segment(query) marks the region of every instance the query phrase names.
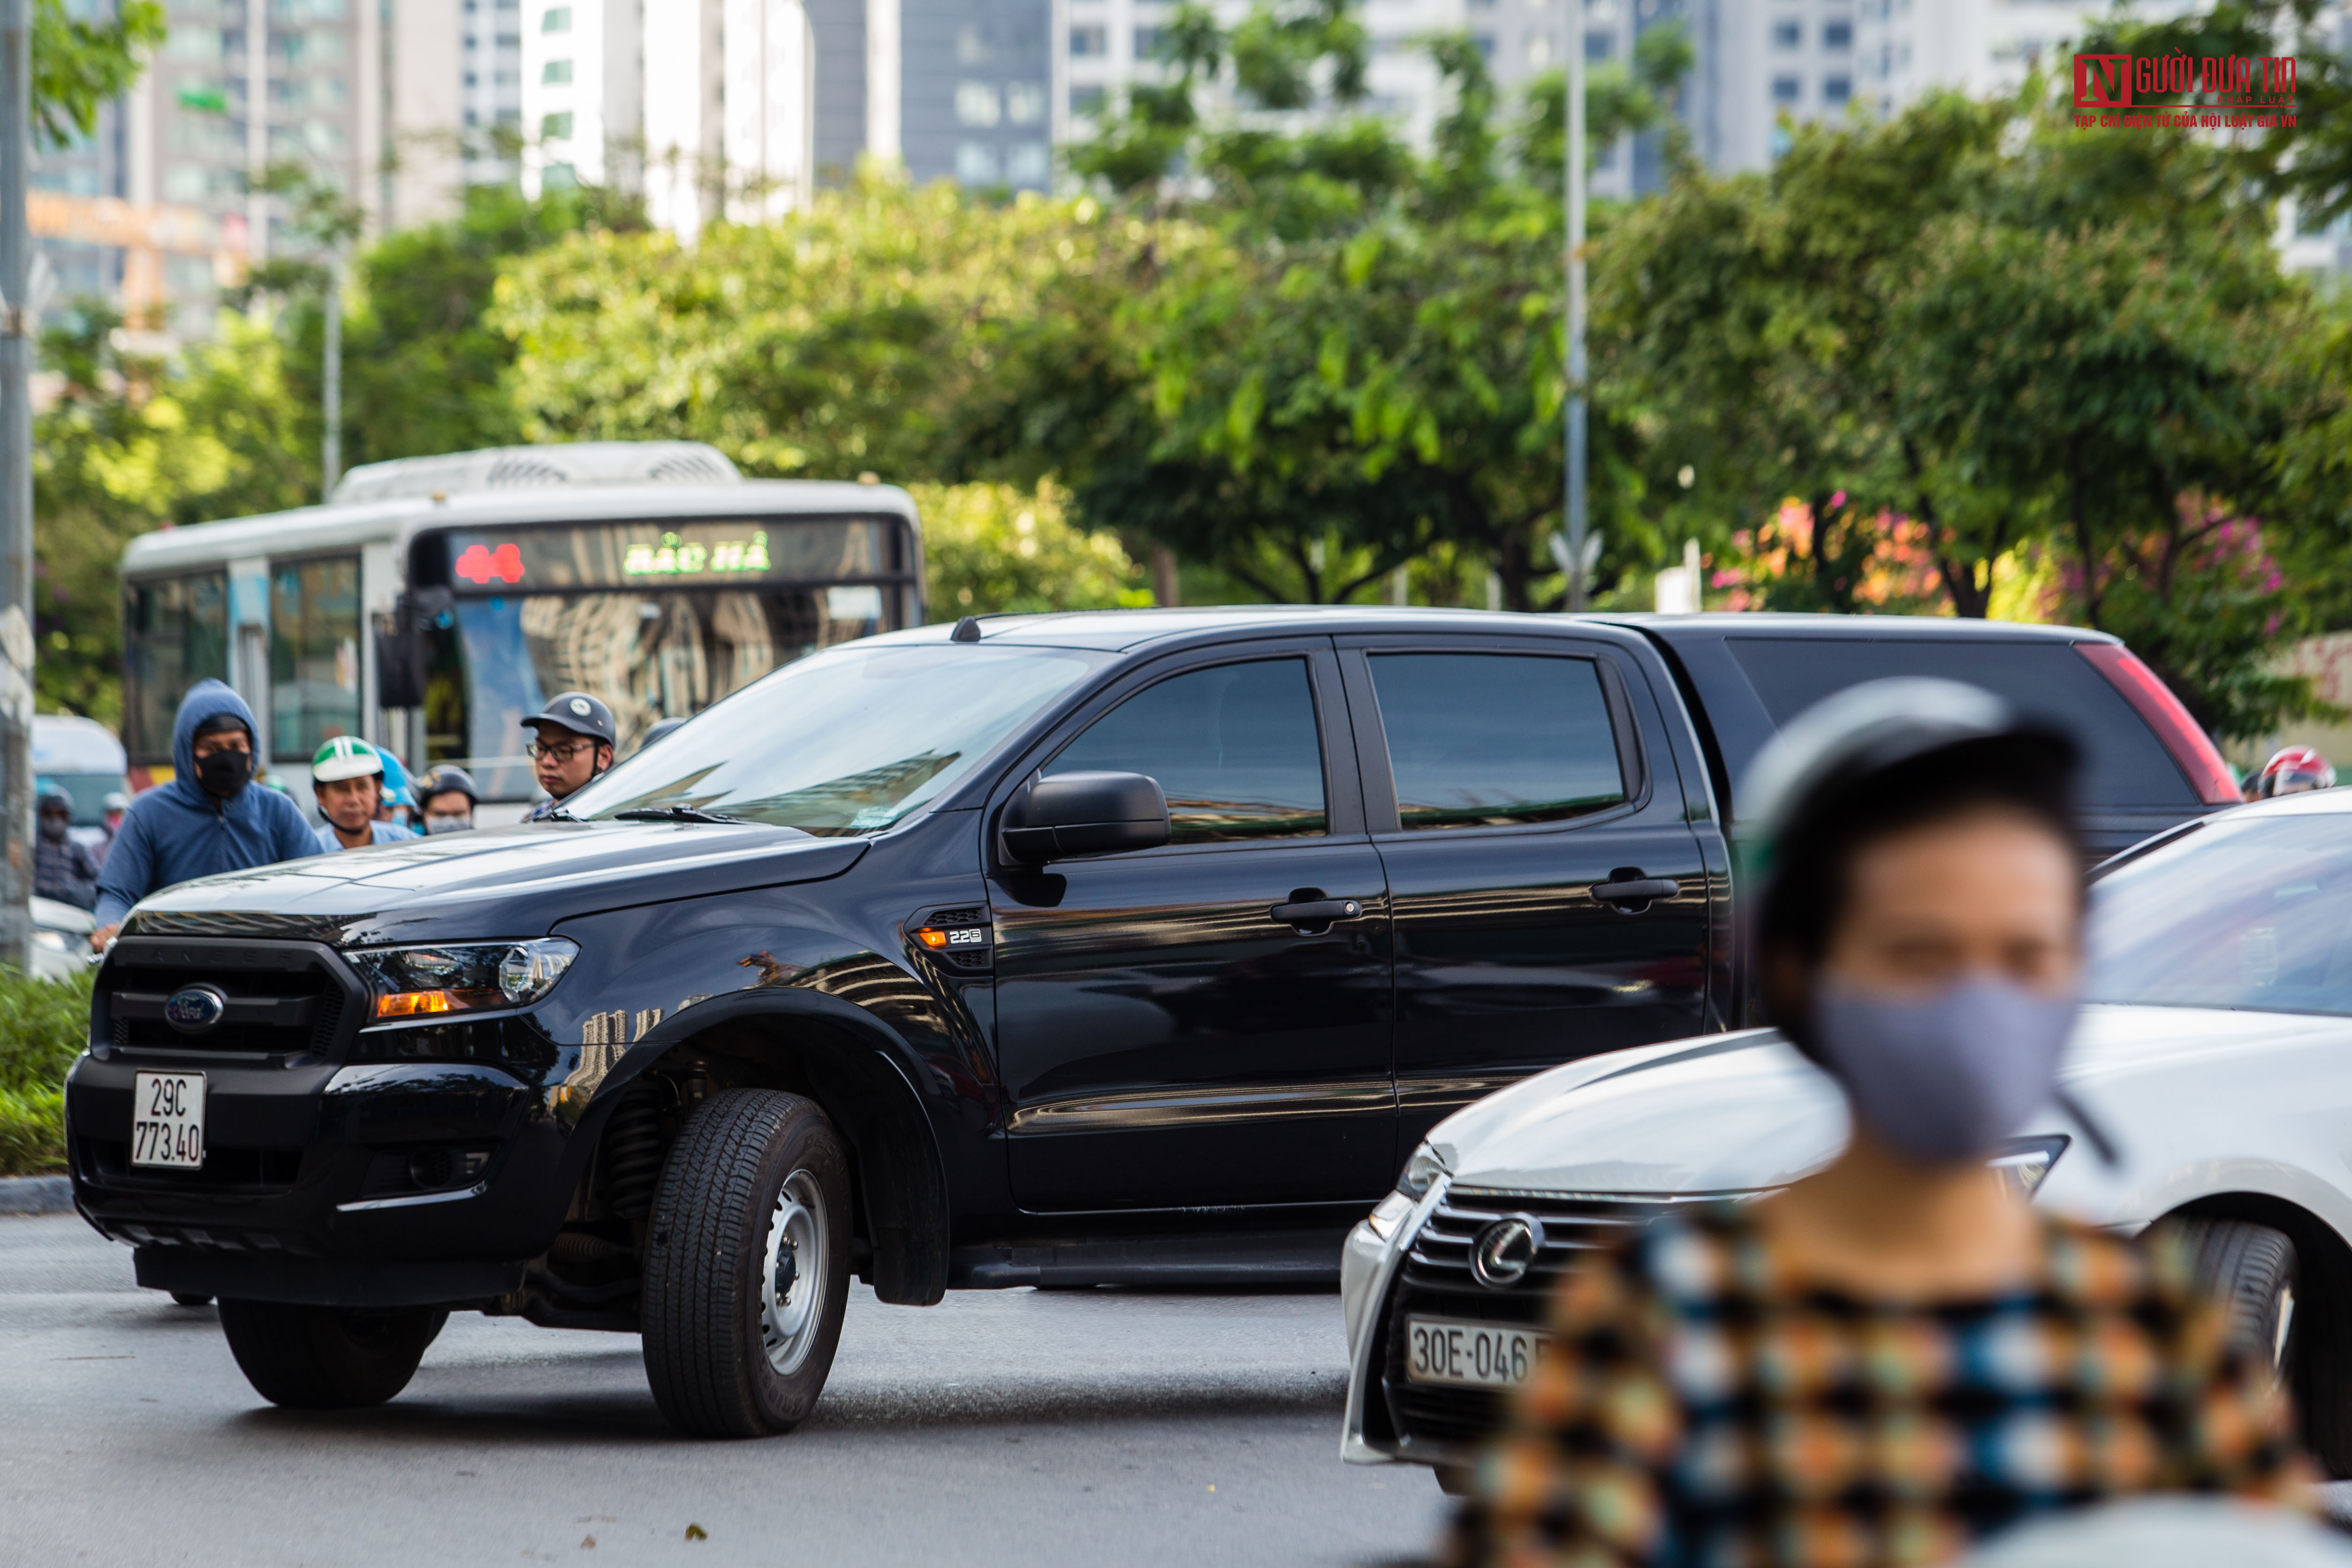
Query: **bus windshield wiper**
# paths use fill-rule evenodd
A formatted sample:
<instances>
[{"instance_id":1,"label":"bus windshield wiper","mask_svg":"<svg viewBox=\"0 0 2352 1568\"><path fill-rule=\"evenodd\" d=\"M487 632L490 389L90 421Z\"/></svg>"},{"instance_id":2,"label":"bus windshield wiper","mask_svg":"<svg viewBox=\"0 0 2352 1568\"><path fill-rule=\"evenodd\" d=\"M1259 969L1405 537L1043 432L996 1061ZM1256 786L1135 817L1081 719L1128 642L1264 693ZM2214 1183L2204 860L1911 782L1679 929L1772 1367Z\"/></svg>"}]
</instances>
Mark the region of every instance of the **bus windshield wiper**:
<instances>
[{"instance_id":1,"label":"bus windshield wiper","mask_svg":"<svg viewBox=\"0 0 2352 1568\"><path fill-rule=\"evenodd\" d=\"M663 807L629 809L614 812L613 819L622 821L646 821L728 824L743 822L746 819L681 805L672 805Z\"/></svg>"}]
</instances>

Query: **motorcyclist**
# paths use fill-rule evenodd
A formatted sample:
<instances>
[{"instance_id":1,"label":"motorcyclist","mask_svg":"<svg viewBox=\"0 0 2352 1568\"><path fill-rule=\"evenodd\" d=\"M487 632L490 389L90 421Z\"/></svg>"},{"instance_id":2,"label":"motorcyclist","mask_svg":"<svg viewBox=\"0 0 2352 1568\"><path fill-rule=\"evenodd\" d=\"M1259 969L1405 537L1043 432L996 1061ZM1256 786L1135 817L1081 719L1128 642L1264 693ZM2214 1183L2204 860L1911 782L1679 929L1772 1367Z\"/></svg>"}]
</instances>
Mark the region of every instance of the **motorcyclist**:
<instances>
[{"instance_id":1,"label":"motorcyclist","mask_svg":"<svg viewBox=\"0 0 2352 1568\"><path fill-rule=\"evenodd\" d=\"M2302 744L2281 748L2270 758L2254 779L2248 798L2253 800L2269 799L2294 793L2335 788L2336 781L2336 771L2318 749Z\"/></svg>"},{"instance_id":2,"label":"motorcyclist","mask_svg":"<svg viewBox=\"0 0 2352 1568\"><path fill-rule=\"evenodd\" d=\"M534 761L536 780L550 797L525 817L526 821L545 820L558 813L565 799L612 766L618 734L611 710L604 702L583 692L566 692L551 698L541 712L520 721L538 737L527 747Z\"/></svg>"},{"instance_id":3,"label":"motorcyclist","mask_svg":"<svg viewBox=\"0 0 2352 1568\"><path fill-rule=\"evenodd\" d=\"M435 769L418 787L422 798L424 830L427 835L470 830L474 826L473 812L478 802L478 788L471 775L463 768L446 764Z\"/></svg>"},{"instance_id":4,"label":"motorcyclist","mask_svg":"<svg viewBox=\"0 0 2352 1568\"><path fill-rule=\"evenodd\" d=\"M130 797L121 791L110 791L104 796L102 803L102 818L103 838L90 849L94 861L102 868L121 828L131 803Z\"/></svg>"},{"instance_id":5,"label":"motorcyclist","mask_svg":"<svg viewBox=\"0 0 2352 1568\"><path fill-rule=\"evenodd\" d=\"M318 804L327 822L316 831L319 848L327 853L417 838L412 828L378 818L385 768L383 756L366 740L347 736L330 738L314 754L311 770Z\"/></svg>"},{"instance_id":6,"label":"motorcyclist","mask_svg":"<svg viewBox=\"0 0 2352 1568\"><path fill-rule=\"evenodd\" d=\"M132 800L100 873L92 947L102 950L138 900L183 881L317 853L319 841L293 800L269 789L254 789L254 719L243 699L224 683L207 677L190 689L177 711L173 736L173 777Z\"/></svg>"},{"instance_id":7,"label":"motorcyclist","mask_svg":"<svg viewBox=\"0 0 2352 1568\"><path fill-rule=\"evenodd\" d=\"M40 789L37 800L37 835L36 842L35 894L86 910L91 909L97 902L100 868L90 851L70 836L75 804L70 794L60 786L49 783Z\"/></svg>"}]
</instances>

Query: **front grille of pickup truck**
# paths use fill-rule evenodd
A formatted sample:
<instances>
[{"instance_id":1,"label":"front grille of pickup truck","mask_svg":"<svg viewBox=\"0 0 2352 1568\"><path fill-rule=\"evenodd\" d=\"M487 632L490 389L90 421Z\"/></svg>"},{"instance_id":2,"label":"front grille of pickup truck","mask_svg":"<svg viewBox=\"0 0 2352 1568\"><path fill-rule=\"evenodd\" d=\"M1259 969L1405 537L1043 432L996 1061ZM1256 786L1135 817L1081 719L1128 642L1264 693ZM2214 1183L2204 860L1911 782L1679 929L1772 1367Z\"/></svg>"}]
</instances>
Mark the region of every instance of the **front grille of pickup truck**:
<instances>
[{"instance_id":1,"label":"front grille of pickup truck","mask_svg":"<svg viewBox=\"0 0 2352 1568\"><path fill-rule=\"evenodd\" d=\"M1517 1326L1541 1324L1559 1281L1585 1257L1664 1216L1706 1199L1625 1195L1523 1193L1456 1187L1449 1191L1415 1236L1391 1292L1381 1365L1381 1392L1399 1449L1409 1457L1443 1464L1467 1460L1479 1442L1500 1428L1507 1397L1501 1391L1412 1383L1407 1375L1408 1319L1414 1315ZM1488 1288L1473 1276L1470 1249L1486 1227L1517 1214L1540 1220L1543 1244L1523 1280L1508 1289Z\"/></svg>"},{"instance_id":2,"label":"front grille of pickup truck","mask_svg":"<svg viewBox=\"0 0 2352 1568\"><path fill-rule=\"evenodd\" d=\"M333 1054L359 1019L363 994L356 977L329 950L310 944L131 938L117 942L101 979L98 1009L105 1039L113 1049L133 1054ZM210 987L226 998L225 1016L213 1028L187 1032L167 1021L166 1004L174 994L196 984Z\"/></svg>"}]
</instances>

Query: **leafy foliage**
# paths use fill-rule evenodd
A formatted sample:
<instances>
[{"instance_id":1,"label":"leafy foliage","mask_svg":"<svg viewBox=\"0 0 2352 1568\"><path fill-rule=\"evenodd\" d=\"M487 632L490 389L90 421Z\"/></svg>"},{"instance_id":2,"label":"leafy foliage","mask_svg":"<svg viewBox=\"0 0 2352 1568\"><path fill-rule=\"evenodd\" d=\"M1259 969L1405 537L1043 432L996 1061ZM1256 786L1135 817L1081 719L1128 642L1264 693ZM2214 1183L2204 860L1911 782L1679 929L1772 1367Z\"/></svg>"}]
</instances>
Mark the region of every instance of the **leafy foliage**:
<instances>
[{"instance_id":1,"label":"leafy foliage","mask_svg":"<svg viewBox=\"0 0 2352 1568\"><path fill-rule=\"evenodd\" d=\"M63 1083L67 1072L87 1041L94 971L86 969L69 979L55 980L30 977L13 972L0 972L0 1176L32 1174L64 1168Z\"/></svg>"},{"instance_id":2,"label":"leafy foliage","mask_svg":"<svg viewBox=\"0 0 2352 1568\"><path fill-rule=\"evenodd\" d=\"M34 0L31 49L33 70L32 107L37 138L50 146L62 147L95 131L100 105L126 92L144 68L146 56L163 41L168 28L161 0L120 0L111 20L82 19L75 16L65 0Z\"/></svg>"},{"instance_id":3,"label":"leafy foliage","mask_svg":"<svg viewBox=\"0 0 2352 1568\"><path fill-rule=\"evenodd\" d=\"M1080 531L1068 519L1066 493L1049 481L1031 490L1006 484L981 482L958 486L919 484L909 486L922 517L929 604L941 619L967 613L1021 613L1062 610L1146 607L1153 601L1139 569L1112 535Z\"/></svg>"}]
</instances>

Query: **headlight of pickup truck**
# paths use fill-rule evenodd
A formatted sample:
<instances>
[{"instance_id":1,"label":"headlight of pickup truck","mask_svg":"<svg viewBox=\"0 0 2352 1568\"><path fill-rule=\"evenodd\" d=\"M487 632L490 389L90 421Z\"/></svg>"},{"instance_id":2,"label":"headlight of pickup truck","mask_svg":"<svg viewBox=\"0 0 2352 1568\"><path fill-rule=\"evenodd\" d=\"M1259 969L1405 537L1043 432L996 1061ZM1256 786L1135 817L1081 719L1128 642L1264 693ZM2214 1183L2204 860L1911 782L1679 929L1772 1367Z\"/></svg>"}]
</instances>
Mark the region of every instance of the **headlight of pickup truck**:
<instances>
[{"instance_id":1,"label":"headlight of pickup truck","mask_svg":"<svg viewBox=\"0 0 2352 1568\"><path fill-rule=\"evenodd\" d=\"M371 1018L375 1021L526 1006L550 993L578 953L574 942L551 937L508 943L429 946L358 950L347 956L375 992Z\"/></svg>"}]
</instances>

